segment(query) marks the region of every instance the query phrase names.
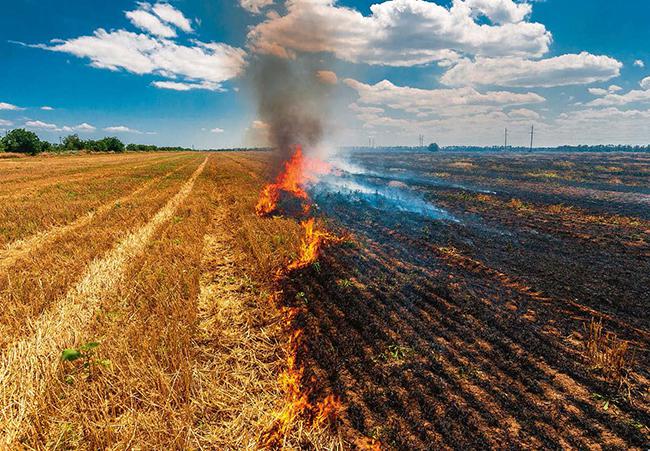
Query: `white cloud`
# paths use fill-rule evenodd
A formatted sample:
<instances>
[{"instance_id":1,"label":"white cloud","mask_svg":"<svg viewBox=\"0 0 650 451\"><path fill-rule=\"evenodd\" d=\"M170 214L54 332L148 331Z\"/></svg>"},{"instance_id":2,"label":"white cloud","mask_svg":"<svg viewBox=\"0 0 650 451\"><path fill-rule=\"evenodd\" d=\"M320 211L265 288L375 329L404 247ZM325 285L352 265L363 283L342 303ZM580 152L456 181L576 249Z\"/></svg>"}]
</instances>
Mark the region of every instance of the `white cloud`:
<instances>
[{"instance_id":1,"label":"white cloud","mask_svg":"<svg viewBox=\"0 0 650 451\"><path fill-rule=\"evenodd\" d=\"M617 106L621 106L634 103L645 103L650 102L650 77L646 77L639 82L642 89L640 90L630 90L629 92L622 94L616 94L617 90L611 90L607 91L603 94L599 94L601 97L586 104L589 106L596 107ZM592 90L588 90L593 94Z\"/></svg>"},{"instance_id":2,"label":"white cloud","mask_svg":"<svg viewBox=\"0 0 650 451\"><path fill-rule=\"evenodd\" d=\"M287 13L283 16L275 14L253 28L248 35L249 46L255 51L287 58L293 57L296 52L331 52L341 59L353 62L399 66L407 66L432 62L457 59L459 53L490 57L511 56L538 57L547 52L552 37L542 24L526 22L506 23L494 25L477 23L476 17L481 11L503 20L507 19L504 8L496 5L501 4L512 13L510 19L515 20L527 14L530 5L518 5L510 0L497 1L493 0L476 2L473 8L466 2L455 0L449 9L432 2L416 0L391 0L372 5L370 17L352 9L336 6L334 0L288 0Z\"/></svg>"},{"instance_id":3,"label":"white cloud","mask_svg":"<svg viewBox=\"0 0 650 451\"><path fill-rule=\"evenodd\" d=\"M535 111L528 109L523 108L519 109L511 110L508 114L508 116L513 119L524 119L535 120L540 119L541 116Z\"/></svg>"},{"instance_id":4,"label":"white cloud","mask_svg":"<svg viewBox=\"0 0 650 451\"><path fill-rule=\"evenodd\" d=\"M601 97L599 96L602 96L606 95L610 92L608 90L601 88L588 88L588 92L593 95Z\"/></svg>"},{"instance_id":5,"label":"white cloud","mask_svg":"<svg viewBox=\"0 0 650 451\"><path fill-rule=\"evenodd\" d=\"M87 123L83 123L76 126L66 126L68 125L61 126L51 123L44 122L39 120L29 120L24 123L25 127L47 131L56 132L63 132L70 133L74 131L83 132L92 132L96 130L95 127Z\"/></svg>"},{"instance_id":6,"label":"white cloud","mask_svg":"<svg viewBox=\"0 0 650 451\"><path fill-rule=\"evenodd\" d=\"M13 122L11 121L0 119L0 126L12 126L13 124Z\"/></svg>"},{"instance_id":7,"label":"white cloud","mask_svg":"<svg viewBox=\"0 0 650 451\"><path fill-rule=\"evenodd\" d=\"M468 85L488 85L522 87L550 87L591 83L599 81L606 81L619 75L622 64L615 59L605 56L598 56L583 52L579 54L568 54L546 59L532 60L514 57L502 58L488 58L478 57L474 60L464 59L447 71L441 78L442 83L453 86Z\"/></svg>"},{"instance_id":8,"label":"white cloud","mask_svg":"<svg viewBox=\"0 0 650 451\"><path fill-rule=\"evenodd\" d=\"M617 92L622 90L623 88L617 85L611 85L608 87L608 91L612 93Z\"/></svg>"},{"instance_id":9,"label":"white cloud","mask_svg":"<svg viewBox=\"0 0 650 451\"><path fill-rule=\"evenodd\" d=\"M103 130L107 132L116 133L129 133L142 134L142 132L138 130L134 129L132 129L126 126L121 125L119 126L112 126L104 128Z\"/></svg>"},{"instance_id":10,"label":"white cloud","mask_svg":"<svg viewBox=\"0 0 650 451\"><path fill-rule=\"evenodd\" d=\"M180 29L188 33L193 31L190 20L186 18L182 12L167 3L156 3L151 10L161 19L166 22L174 25Z\"/></svg>"},{"instance_id":11,"label":"white cloud","mask_svg":"<svg viewBox=\"0 0 650 451\"><path fill-rule=\"evenodd\" d=\"M644 89L646 90L650 89L650 77L646 77L640 81L640 86Z\"/></svg>"},{"instance_id":12,"label":"white cloud","mask_svg":"<svg viewBox=\"0 0 650 451\"><path fill-rule=\"evenodd\" d=\"M54 109L53 107L47 106L42 106L40 109L44 111L53 111Z\"/></svg>"},{"instance_id":13,"label":"white cloud","mask_svg":"<svg viewBox=\"0 0 650 451\"><path fill-rule=\"evenodd\" d=\"M26 122L25 121L25 126L29 128L41 129L45 130L56 131L62 131L63 129L64 128L59 128L56 124L48 123L38 120L30 120Z\"/></svg>"},{"instance_id":14,"label":"white cloud","mask_svg":"<svg viewBox=\"0 0 650 451\"><path fill-rule=\"evenodd\" d=\"M644 68L645 66L645 64L643 60L638 59L634 61L633 65L637 67Z\"/></svg>"},{"instance_id":15,"label":"white cloud","mask_svg":"<svg viewBox=\"0 0 650 451\"><path fill-rule=\"evenodd\" d=\"M84 122L84 123L78 125L74 127L73 126L74 130L82 132L93 132L97 129L96 128L90 124Z\"/></svg>"},{"instance_id":16,"label":"white cloud","mask_svg":"<svg viewBox=\"0 0 650 451\"><path fill-rule=\"evenodd\" d=\"M501 24L508 23L518 23L524 20L532 11L532 6L527 3L515 3L510 0L466 0L465 4L475 11L475 15L483 15L490 19L492 22Z\"/></svg>"},{"instance_id":17,"label":"white cloud","mask_svg":"<svg viewBox=\"0 0 650 451\"><path fill-rule=\"evenodd\" d=\"M515 93L504 91L492 91L481 93L470 87L447 89L433 89L429 90L396 85L386 80L370 85L351 79L345 79L344 83L357 91L360 103L413 113L434 113L440 115L464 114L474 111L485 111L493 107L512 105L534 104L544 102L544 98L535 93Z\"/></svg>"},{"instance_id":18,"label":"white cloud","mask_svg":"<svg viewBox=\"0 0 650 451\"><path fill-rule=\"evenodd\" d=\"M172 40L177 35L174 26L186 32L193 32L191 21L184 16L182 12L167 3L152 3L140 2L136 10L126 12L126 16L134 25L148 33L136 33L121 29L108 31L102 28L97 29L91 36L82 36L65 40L53 39L50 43L30 46L47 50L71 54L81 58L88 58L93 67L116 71L123 70L140 75L151 74L162 76L168 80L152 83L156 87L179 90L202 89L221 91L221 83L236 77L242 73L245 64L245 50L221 43L190 40L188 44L181 44Z\"/></svg>"},{"instance_id":19,"label":"white cloud","mask_svg":"<svg viewBox=\"0 0 650 451\"><path fill-rule=\"evenodd\" d=\"M202 90L217 91L221 92L225 91L220 83L208 82L206 81L197 83L187 82L161 81L155 81L150 84L155 87L162 89L174 90L179 91Z\"/></svg>"},{"instance_id":20,"label":"white cloud","mask_svg":"<svg viewBox=\"0 0 650 451\"><path fill-rule=\"evenodd\" d=\"M125 13L130 22L135 26L156 36L166 38L172 38L177 36L175 30L169 26L164 24L158 17L148 12L141 10L131 11Z\"/></svg>"},{"instance_id":21,"label":"white cloud","mask_svg":"<svg viewBox=\"0 0 650 451\"><path fill-rule=\"evenodd\" d=\"M206 43L192 40L193 46L180 45L168 40L160 40L153 37L121 30L108 32L103 29L97 29L92 36L84 36L67 40L55 40L49 45L38 46L47 50L68 53L83 58L90 58L92 66L116 71L122 69L137 74L157 74L168 78L183 77L191 81L219 83L238 76L243 71L245 51L222 43Z\"/></svg>"},{"instance_id":22,"label":"white cloud","mask_svg":"<svg viewBox=\"0 0 650 451\"><path fill-rule=\"evenodd\" d=\"M327 84L336 85L338 82L338 78L335 72L326 70L320 70L316 72L316 74L317 78L323 83Z\"/></svg>"},{"instance_id":23,"label":"white cloud","mask_svg":"<svg viewBox=\"0 0 650 451\"><path fill-rule=\"evenodd\" d=\"M21 110L24 108L21 108L15 105L9 103L1 102L0 103L0 110L12 110L14 111Z\"/></svg>"},{"instance_id":24,"label":"white cloud","mask_svg":"<svg viewBox=\"0 0 650 451\"><path fill-rule=\"evenodd\" d=\"M226 130L216 127L218 128L211 129L210 132L213 133L217 134L222 133Z\"/></svg>"},{"instance_id":25,"label":"white cloud","mask_svg":"<svg viewBox=\"0 0 650 451\"><path fill-rule=\"evenodd\" d=\"M273 4L273 0L239 0L240 6L245 9L252 13L259 14L263 8Z\"/></svg>"}]
</instances>

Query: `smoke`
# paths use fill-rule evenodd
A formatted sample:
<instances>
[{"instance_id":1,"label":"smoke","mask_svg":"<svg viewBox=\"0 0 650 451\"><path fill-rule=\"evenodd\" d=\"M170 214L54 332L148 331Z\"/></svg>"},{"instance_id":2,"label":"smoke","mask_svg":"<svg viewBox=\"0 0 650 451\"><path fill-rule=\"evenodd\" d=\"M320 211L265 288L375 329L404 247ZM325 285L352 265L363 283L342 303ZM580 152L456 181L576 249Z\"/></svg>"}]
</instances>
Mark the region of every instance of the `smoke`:
<instances>
[{"instance_id":1,"label":"smoke","mask_svg":"<svg viewBox=\"0 0 650 451\"><path fill-rule=\"evenodd\" d=\"M308 155L314 151L323 138L328 124L329 100L332 83L324 83L319 75L322 68L319 63L309 56L300 56L295 59L283 59L272 56L258 56L254 64L253 83L259 118L267 125L267 137L269 144L274 150L276 168L279 168L279 164L289 159L296 145L302 145L304 152Z\"/></svg>"}]
</instances>

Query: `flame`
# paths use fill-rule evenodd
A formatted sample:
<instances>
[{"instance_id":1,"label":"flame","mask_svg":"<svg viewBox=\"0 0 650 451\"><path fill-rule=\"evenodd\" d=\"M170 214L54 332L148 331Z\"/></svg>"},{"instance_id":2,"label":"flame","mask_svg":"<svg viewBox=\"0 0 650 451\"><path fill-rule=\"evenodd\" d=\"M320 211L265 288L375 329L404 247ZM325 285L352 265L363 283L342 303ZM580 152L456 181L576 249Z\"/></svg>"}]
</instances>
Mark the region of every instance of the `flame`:
<instances>
[{"instance_id":1,"label":"flame","mask_svg":"<svg viewBox=\"0 0 650 451\"><path fill-rule=\"evenodd\" d=\"M335 420L342 408L342 405L339 398L335 394L330 394L315 406L317 411L314 420L313 425L317 427Z\"/></svg>"},{"instance_id":2,"label":"flame","mask_svg":"<svg viewBox=\"0 0 650 451\"><path fill-rule=\"evenodd\" d=\"M341 241L341 239L327 232L320 230L314 229L314 217L302 222L305 235L301 242L299 257L294 261L288 265L287 270L295 270L305 268L315 261L319 257L322 246L327 242L335 241L336 242Z\"/></svg>"},{"instance_id":3,"label":"flame","mask_svg":"<svg viewBox=\"0 0 650 451\"><path fill-rule=\"evenodd\" d=\"M331 172L331 165L318 159L304 156L301 145L297 145L293 154L289 160L285 162L283 170L277 177L274 183L267 185L262 191L255 210L258 215L263 216L269 215L276 210L282 192L286 192L299 199L305 202L303 209L306 214L311 209L307 202L309 198L305 188L307 184L317 181L318 176Z\"/></svg>"}]
</instances>

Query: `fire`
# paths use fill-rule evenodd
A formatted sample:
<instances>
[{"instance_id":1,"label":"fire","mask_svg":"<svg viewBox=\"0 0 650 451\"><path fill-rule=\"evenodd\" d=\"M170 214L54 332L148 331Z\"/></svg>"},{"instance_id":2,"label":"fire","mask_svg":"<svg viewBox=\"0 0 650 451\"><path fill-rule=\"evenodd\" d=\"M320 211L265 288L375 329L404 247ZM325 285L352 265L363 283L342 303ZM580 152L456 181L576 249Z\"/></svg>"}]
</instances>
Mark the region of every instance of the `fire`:
<instances>
[{"instance_id":1,"label":"fire","mask_svg":"<svg viewBox=\"0 0 650 451\"><path fill-rule=\"evenodd\" d=\"M279 448L299 417L305 418L312 427L322 427L336 418L341 409L341 401L334 395L330 394L318 402L310 401L311 390L303 385L304 367L297 362L299 347L304 346L302 342L303 329L297 329L289 336L289 353L286 364L286 368L281 374L278 381L287 399L282 409L277 413L274 421L264 434L261 441L265 448ZM288 194L301 201L303 213L309 213L311 206L306 189L307 185L318 180L318 176L331 172L330 165L317 159L304 156L300 146L296 146L293 156L284 164L283 170L277 177L274 183L267 185L262 191L256 207L256 213L261 216L269 215L275 212L284 195ZM330 241L340 241L341 239L325 231L316 228L314 217L302 222L304 232L298 258L279 271L276 276L279 280L289 271L305 268L315 261L319 256L323 245ZM285 307L283 311L286 328L291 328L296 318L303 310L297 307Z\"/></svg>"},{"instance_id":2,"label":"fire","mask_svg":"<svg viewBox=\"0 0 650 451\"><path fill-rule=\"evenodd\" d=\"M302 269L308 266L315 261L319 257L322 246L327 242L335 241L336 242L340 241L341 239L327 232L320 230L314 228L314 217L302 222L305 235L301 242L300 253L299 257L286 268L289 270L293 270Z\"/></svg>"},{"instance_id":3,"label":"fire","mask_svg":"<svg viewBox=\"0 0 650 451\"><path fill-rule=\"evenodd\" d=\"M331 166L327 163L315 158L307 157L303 155L302 147L297 145L291 158L285 163L282 171L277 177L274 183L267 185L262 191L258 202L256 206L256 213L261 216L269 215L276 211L282 191L306 203L303 208L306 214L310 209L308 202L309 198L305 188L307 184L315 182L320 175L326 174L331 171Z\"/></svg>"}]
</instances>

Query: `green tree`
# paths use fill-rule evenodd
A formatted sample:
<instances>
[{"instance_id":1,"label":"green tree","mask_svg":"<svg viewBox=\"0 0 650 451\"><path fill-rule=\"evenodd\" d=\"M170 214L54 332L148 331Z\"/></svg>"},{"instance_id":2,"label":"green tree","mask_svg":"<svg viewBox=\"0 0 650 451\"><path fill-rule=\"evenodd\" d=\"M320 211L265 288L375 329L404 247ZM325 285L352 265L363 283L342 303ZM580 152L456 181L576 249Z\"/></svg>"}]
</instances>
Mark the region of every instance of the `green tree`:
<instances>
[{"instance_id":1,"label":"green tree","mask_svg":"<svg viewBox=\"0 0 650 451\"><path fill-rule=\"evenodd\" d=\"M428 151L432 152L436 152L440 150L440 148L438 144L436 143L430 143L428 146Z\"/></svg>"},{"instance_id":2,"label":"green tree","mask_svg":"<svg viewBox=\"0 0 650 451\"><path fill-rule=\"evenodd\" d=\"M62 142L63 148L67 150L81 150L84 148L84 144L83 140L81 140L77 134L73 134L65 137Z\"/></svg>"},{"instance_id":3,"label":"green tree","mask_svg":"<svg viewBox=\"0 0 650 451\"><path fill-rule=\"evenodd\" d=\"M106 137L101 140L97 142L103 147L105 151L114 152L124 152L125 146L118 138L114 137Z\"/></svg>"},{"instance_id":4,"label":"green tree","mask_svg":"<svg viewBox=\"0 0 650 451\"><path fill-rule=\"evenodd\" d=\"M8 133L5 137L2 138L2 142L6 152L28 153L35 154L42 151L42 144L36 133L22 129L14 129Z\"/></svg>"}]
</instances>

